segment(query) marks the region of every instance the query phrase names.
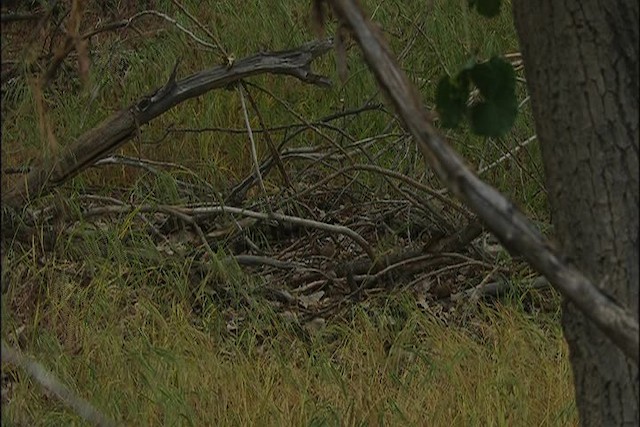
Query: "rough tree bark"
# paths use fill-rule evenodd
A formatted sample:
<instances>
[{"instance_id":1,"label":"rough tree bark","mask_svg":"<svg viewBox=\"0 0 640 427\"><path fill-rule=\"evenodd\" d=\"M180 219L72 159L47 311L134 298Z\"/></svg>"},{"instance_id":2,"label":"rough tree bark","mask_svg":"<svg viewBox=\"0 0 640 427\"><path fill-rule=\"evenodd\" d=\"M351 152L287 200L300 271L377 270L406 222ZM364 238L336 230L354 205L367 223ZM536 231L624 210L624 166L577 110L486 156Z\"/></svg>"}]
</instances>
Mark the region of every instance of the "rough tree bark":
<instances>
[{"instance_id":1,"label":"rough tree bark","mask_svg":"<svg viewBox=\"0 0 640 427\"><path fill-rule=\"evenodd\" d=\"M544 162L549 196L556 236L564 251L580 270L600 285L603 291L624 306L638 319L639 258L639 183L638 148L639 57L638 0L513 0L513 10L525 65L525 71ZM586 426L639 425L639 381L637 365L630 360L591 322L571 303L565 303L562 323L569 347L581 424Z\"/></svg>"}]
</instances>

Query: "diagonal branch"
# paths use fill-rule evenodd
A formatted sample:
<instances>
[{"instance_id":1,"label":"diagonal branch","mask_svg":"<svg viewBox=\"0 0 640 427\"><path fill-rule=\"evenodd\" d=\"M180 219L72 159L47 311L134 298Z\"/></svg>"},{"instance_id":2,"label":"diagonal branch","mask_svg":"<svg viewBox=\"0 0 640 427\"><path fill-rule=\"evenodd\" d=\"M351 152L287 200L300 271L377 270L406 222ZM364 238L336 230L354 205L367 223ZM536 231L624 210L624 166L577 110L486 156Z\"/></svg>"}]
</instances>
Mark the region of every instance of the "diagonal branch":
<instances>
[{"instance_id":1,"label":"diagonal branch","mask_svg":"<svg viewBox=\"0 0 640 427\"><path fill-rule=\"evenodd\" d=\"M418 92L401 69L381 33L365 16L355 0L328 0L339 19L350 28L362 51L365 59L387 97L403 121L404 125L413 136L427 162L454 195L470 207L510 252L522 254L533 267L549 279L550 283L577 306L583 313L603 330L622 351L638 365L640 357L639 330L638 323L625 308L619 305L601 292L594 282L566 262L552 243L545 239L529 219L498 191L478 178L433 126L431 117L424 107Z\"/></svg>"},{"instance_id":2,"label":"diagonal branch","mask_svg":"<svg viewBox=\"0 0 640 427\"><path fill-rule=\"evenodd\" d=\"M97 426L115 426L116 423L97 410L86 400L78 396L42 365L36 361L30 358L25 356L18 351L8 345L2 339L1 344L2 363L8 362L23 368L28 374L33 379L49 392L53 393L85 420Z\"/></svg>"},{"instance_id":3,"label":"diagonal branch","mask_svg":"<svg viewBox=\"0 0 640 427\"><path fill-rule=\"evenodd\" d=\"M42 196L132 139L141 125L145 124L186 100L197 97L211 90L226 87L247 77L267 73L293 76L304 82L321 86L330 86L330 80L311 71L310 65L313 60L327 52L332 47L332 39L326 39L305 44L296 49L273 53L260 53L237 61L231 66L218 66L195 74L175 82L175 70L168 82L150 95L141 98L131 106L115 113L96 127L83 134L73 143L69 145L55 158L51 160L42 159L38 167L34 168L25 180L19 181L15 187L2 195L2 205L20 207L31 198Z\"/></svg>"}]
</instances>

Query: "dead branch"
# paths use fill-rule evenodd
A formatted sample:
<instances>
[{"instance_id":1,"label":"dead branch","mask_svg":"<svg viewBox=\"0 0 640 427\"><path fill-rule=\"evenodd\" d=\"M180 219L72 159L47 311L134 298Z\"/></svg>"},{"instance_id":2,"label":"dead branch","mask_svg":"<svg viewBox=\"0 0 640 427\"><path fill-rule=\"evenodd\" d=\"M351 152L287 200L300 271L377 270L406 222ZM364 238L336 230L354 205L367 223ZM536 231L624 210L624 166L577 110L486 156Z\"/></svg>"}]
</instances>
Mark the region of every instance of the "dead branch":
<instances>
[{"instance_id":1,"label":"dead branch","mask_svg":"<svg viewBox=\"0 0 640 427\"><path fill-rule=\"evenodd\" d=\"M478 178L451 147L432 124L432 117L425 109L417 90L399 66L381 32L364 14L359 4L352 0L328 0L339 19L350 28L363 53L365 59L387 97L402 119L404 125L413 136L427 162L451 192L470 207L510 252L523 255L532 266L546 277L566 297L570 300L610 338L637 365L640 361L639 324L627 310L605 295L593 281L567 263L552 243L544 238L531 221L498 191Z\"/></svg>"},{"instance_id":2,"label":"dead branch","mask_svg":"<svg viewBox=\"0 0 640 427\"><path fill-rule=\"evenodd\" d=\"M368 242L357 233L349 228L345 226L330 224L308 219L277 213L265 213L253 211L246 209L227 206L215 206L189 207L158 205L158 206L143 205L141 206L111 206L95 208L84 212L86 217L98 215L122 213L128 213L133 211L146 213L149 212L163 212L172 215L179 213L186 216L199 217L224 213L236 214L263 220L274 220L322 230L348 236L359 245L372 261L375 259L375 255Z\"/></svg>"},{"instance_id":3,"label":"dead branch","mask_svg":"<svg viewBox=\"0 0 640 427\"><path fill-rule=\"evenodd\" d=\"M23 368L28 374L33 379L49 392L53 393L85 420L95 425L102 426L113 426L118 425L96 409L86 400L78 396L41 364L23 355L18 351L8 346L3 339L1 343L2 363L8 362Z\"/></svg>"},{"instance_id":4,"label":"dead branch","mask_svg":"<svg viewBox=\"0 0 640 427\"><path fill-rule=\"evenodd\" d=\"M2 195L2 205L18 208L32 198L42 196L88 167L98 160L114 151L132 138L140 126L149 122L184 101L201 95L211 90L224 87L247 77L265 73L289 75L307 83L328 87L330 80L314 73L310 69L311 62L328 51L333 43L329 38L321 41L310 42L296 49L274 53L260 53L235 62L231 67L219 66L192 75L179 81L175 81L175 71L165 86L140 99L134 104L113 114L99 125L83 134L72 144L63 149L59 156L51 160L42 159L39 164L25 179L20 181L14 188Z\"/></svg>"},{"instance_id":5,"label":"dead branch","mask_svg":"<svg viewBox=\"0 0 640 427\"><path fill-rule=\"evenodd\" d=\"M461 291L451 295L451 301L467 300L467 299L472 301L488 297L498 297L506 293L512 286L510 282L504 280L496 281L495 282L483 283L475 287ZM524 289L531 290L541 290L549 287L550 285L547 279L541 276L540 276L535 279Z\"/></svg>"}]
</instances>

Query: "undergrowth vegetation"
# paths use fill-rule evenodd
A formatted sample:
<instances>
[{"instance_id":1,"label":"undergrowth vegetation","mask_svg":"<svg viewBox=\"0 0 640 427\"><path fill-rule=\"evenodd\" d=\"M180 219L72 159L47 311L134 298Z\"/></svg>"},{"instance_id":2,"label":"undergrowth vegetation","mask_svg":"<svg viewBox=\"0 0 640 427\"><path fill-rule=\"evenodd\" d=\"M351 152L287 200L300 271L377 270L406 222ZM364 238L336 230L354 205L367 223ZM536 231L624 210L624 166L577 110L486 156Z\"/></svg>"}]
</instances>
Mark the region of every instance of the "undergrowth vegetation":
<instances>
[{"instance_id":1,"label":"undergrowth vegetation","mask_svg":"<svg viewBox=\"0 0 640 427\"><path fill-rule=\"evenodd\" d=\"M474 286L500 270L514 286L499 299L442 302L416 295L416 286L381 286L362 295L353 291L337 311L307 318L266 296L280 278L249 271L228 260L233 241L221 239L206 252L193 234L162 248L148 230L135 224L140 213L134 209L109 220L84 218L87 200L121 200L136 206L202 202L204 196L186 196L178 182L206 188L207 203L221 202L230 188L252 172L253 165L237 86L182 103L142 128L138 136L118 152L123 155L174 164L154 172L119 164L89 168L46 198L44 204L64 200L64 211L77 220L71 232L61 233L53 248L45 249L44 238L3 247L2 338L36 359L69 387L111 417L128 425L573 425L577 424L570 367L559 321L559 296L523 287L532 273L509 256L481 264L484 269L455 273L456 286ZM69 58L49 87L40 94L31 73L22 72L2 86L2 170L27 166L42 155L52 155L110 115L165 83L179 57L178 78L224 63L219 51L207 49L163 19L148 15L129 28L92 37L89 84L82 86L73 60ZM337 76L335 54L314 61L314 71L332 78L335 86L324 90L284 76L264 75L250 78L247 87L261 114L251 118L252 126L284 127L270 135L278 143L290 137L290 147L315 147L325 143L321 134L299 124L314 123L345 146L376 136L368 161L440 188L391 112L379 106L331 121L320 122L331 115L384 102L354 44L347 53L348 78L343 83ZM469 13L465 1L369 1L364 2L372 18L381 25L404 70L420 88L425 104L432 109L436 83L444 73L453 74L473 56L517 53L518 47L507 4L499 18L489 21ZM502 139L477 138L465 129L445 132L453 145L492 184L505 193L546 230L549 223L540 160L521 72L518 87L521 109L512 132ZM180 3L237 59L259 52L292 49L315 37L307 1L247 2L186 0ZM22 369L3 363L2 425L82 425L82 419L31 380ZM41 53L43 39L15 23L3 35L3 52L22 66ZM362 171L358 177L358 204L393 198L383 176ZM290 167L293 182L314 184L336 170L318 160ZM265 196L257 185L246 196L254 208L268 206L260 200L284 192L285 182L273 172L264 181ZM158 0L153 6L210 43L214 42L171 2ZM275 253L281 249L265 231L250 231L250 239ZM375 238L376 254L413 238ZM305 213L327 210L316 196L293 208ZM90 4L85 14L85 29L94 28L102 11ZM256 133L258 159L269 156L265 133ZM3 174L3 192L24 176ZM317 302L309 297L304 302L307 315ZM136 13L131 7L120 10L124 19ZM38 112L39 96L47 112ZM200 263L215 265L203 273Z\"/></svg>"}]
</instances>

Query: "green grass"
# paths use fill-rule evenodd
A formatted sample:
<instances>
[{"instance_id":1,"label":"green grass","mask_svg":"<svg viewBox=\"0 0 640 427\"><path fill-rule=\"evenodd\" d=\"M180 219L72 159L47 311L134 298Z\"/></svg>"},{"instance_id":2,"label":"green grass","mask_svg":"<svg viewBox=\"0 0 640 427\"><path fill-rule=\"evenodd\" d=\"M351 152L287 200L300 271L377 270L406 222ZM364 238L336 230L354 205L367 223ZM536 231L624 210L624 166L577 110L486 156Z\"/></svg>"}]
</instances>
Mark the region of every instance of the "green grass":
<instances>
[{"instance_id":1,"label":"green grass","mask_svg":"<svg viewBox=\"0 0 640 427\"><path fill-rule=\"evenodd\" d=\"M118 109L127 106L144 94L162 85L170 73L176 58L181 57L180 77L219 64L219 53L204 50L185 35L167 24L157 37L141 37L132 32L125 41L99 38L95 42L91 89L82 91L72 75L59 78L59 89L53 89L46 99L59 144L65 145ZM411 44L411 48L400 64L422 88L426 104L432 107L437 80L446 73L454 73L475 53L481 58L519 50L508 8L497 19L489 21L467 12L462 2L433 1L430 7L421 1L368 2L367 8L386 31L387 37L396 53ZM213 2L213 6L200 2L185 2L185 6L215 33L226 51L240 58L265 49L274 50L290 48L314 38L309 21L310 12L307 3L290 1L275 2L276 7L265 8L258 4L238 9L232 2ZM140 151L143 157L175 161L194 169L207 181L226 184L228 180L242 178L251 168L245 136L204 132L172 134L170 140L160 144L130 144L122 150L130 154ZM334 55L327 55L314 63L316 70L332 77L336 84L329 91L310 86L291 78L276 76L258 76L250 80L285 100L298 114L311 120L334 113L344 103L344 108L356 108L377 92L373 78L354 47L348 53L350 75L345 85L336 77ZM143 128L143 141L151 142L160 139L167 126L194 128L205 127L224 127L245 128L237 92L220 90L181 104ZM489 172L486 178L516 201L526 211L543 219L547 217L544 194L540 194L541 168L535 143L528 155L519 155L520 165L510 162ZM4 140L20 143L3 145L3 165L23 164L27 158L36 157L43 144L33 120L37 118L30 88L24 81L19 86L8 109L11 119L3 123ZM526 105L512 132L500 141L490 142L472 135L463 128L457 132L448 132L457 149L473 164L478 165L482 158L487 164L504 154L504 147L513 147L533 134L530 112ZM368 114L349 122L349 134L358 139L380 134L389 119L386 114ZM253 91L268 125L288 124L296 121L285 108L268 95ZM129 184L138 174L136 170L115 171L89 171L78 179L87 184L110 185ZM158 8L178 17L179 22L190 28L195 27L184 16L177 14L170 2L159 1ZM321 142L312 132L304 131L292 144L308 145ZM125 78L112 75L120 60L131 67ZM159 25L162 21L148 17L142 23ZM258 138L258 152L265 153L265 144ZM327 32L336 26L330 20ZM381 165L391 160L383 155ZM422 168L422 162L410 168ZM93 97L92 92L97 86L97 95Z\"/></svg>"},{"instance_id":2,"label":"green grass","mask_svg":"<svg viewBox=\"0 0 640 427\"><path fill-rule=\"evenodd\" d=\"M81 245L64 241L43 261L36 240L31 247L8 248L4 273L11 281L10 291L2 296L2 336L48 366L61 380L106 413L128 425L497 425L577 425L570 368L556 310L532 315L515 296L493 307L483 306L445 316L439 312L424 312L403 292L369 300L327 321L327 327L315 334L286 321L259 300L259 281L232 266L203 281L195 281L188 273L193 256L169 257L159 251L146 234L131 227L125 215L114 229L86 231ZM159 21L146 17L139 27L150 32L143 37L130 30L123 39L105 35L94 42L90 88L82 91L72 70L60 75L45 97L57 142L64 146L119 109L164 83L177 57L181 57L180 77L221 63L218 53L205 51L173 27L162 24L160 33L151 33ZM455 72L474 52L482 58L518 50L508 3L499 18L488 21L464 10L467 1L367 1L363 3L384 29L395 53L412 46L400 63L420 88L426 106L433 106L435 85L442 74ZM181 104L142 129L142 142L129 143L121 152L185 165L220 191L252 170L246 136L217 132L175 133L157 145L167 126L245 128L237 92L220 90ZM240 58L262 50L289 49L313 38L308 2L285 0L268 3L188 0L182 4L213 32L227 51ZM281 76L259 76L249 80L284 100L294 111L311 121L345 108L357 108L378 91L355 46L348 53L349 79L340 83L332 54L316 62L313 68L331 77L337 83L327 91ZM60 190L66 197L91 188L103 194L167 203L181 203L173 178L189 179L182 171L170 170L157 177L133 169L109 166L88 170ZM3 103L2 166L19 166L38 156L46 144L40 139L32 85L22 78L14 86ZM14 385L10 403L3 408L2 425L83 425L79 418L29 380L23 370L3 365L3 373ZM548 221L538 148L535 142L517 156L519 163L505 162L484 176L538 221ZM457 150L473 165L488 164L534 133L530 109L526 103L511 133L500 141L489 141L473 136L465 129L446 132ZM425 168L411 140L390 147L384 141L371 149L381 166L394 166L417 179ZM388 112L369 112L339 123L356 140L381 134L390 119ZM268 94L252 90L268 126L298 122L281 103ZM206 39L169 1L157 1L157 7ZM315 146L324 142L307 129L291 141L291 146ZM113 70L122 62L130 67L126 78L116 76ZM210 288L226 286L225 298L211 296ZM278 174L267 177L268 188L279 188ZM374 175L364 182L382 190L381 180ZM265 140L257 135L258 155L266 154ZM331 35L336 23L328 21L327 32ZM284 134L272 135L278 144ZM5 178L3 190L13 181ZM400 163L398 153L408 153Z\"/></svg>"},{"instance_id":3,"label":"green grass","mask_svg":"<svg viewBox=\"0 0 640 427\"><path fill-rule=\"evenodd\" d=\"M446 321L436 313L423 312L402 292L355 308L309 336L259 305L246 312L236 332L227 332L230 312L202 296L189 299L188 285L179 265L163 265L161 269L143 269L134 261L94 266L96 276L83 283L58 271L40 271L22 278L32 286L20 286L21 295L8 295L32 306L29 319L18 319L3 306L3 327L6 336L20 323L26 326L19 341L66 383L111 416L132 425L492 425L570 425L576 423L566 346L563 341L556 314L529 316L515 303L471 310L464 322ZM2 415L23 425L78 425L79 419L43 393L16 369L9 372L10 380L17 380L13 398Z\"/></svg>"}]
</instances>

